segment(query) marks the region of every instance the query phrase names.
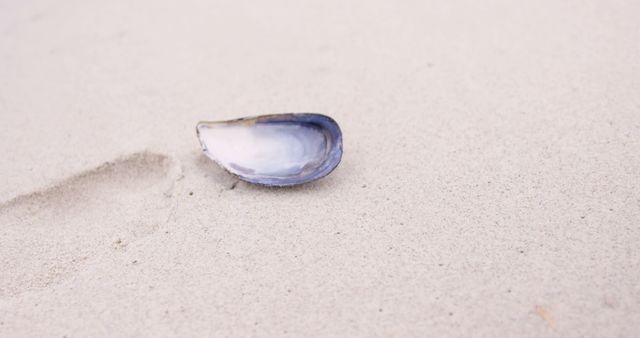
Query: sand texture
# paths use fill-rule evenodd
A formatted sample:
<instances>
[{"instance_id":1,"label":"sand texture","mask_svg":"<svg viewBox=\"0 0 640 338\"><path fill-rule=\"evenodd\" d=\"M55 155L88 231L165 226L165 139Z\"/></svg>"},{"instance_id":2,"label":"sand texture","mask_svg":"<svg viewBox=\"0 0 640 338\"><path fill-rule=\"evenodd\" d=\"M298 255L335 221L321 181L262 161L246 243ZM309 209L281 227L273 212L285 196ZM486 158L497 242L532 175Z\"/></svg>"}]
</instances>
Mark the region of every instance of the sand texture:
<instances>
[{"instance_id":1,"label":"sand texture","mask_svg":"<svg viewBox=\"0 0 640 338\"><path fill-rule=\"evenodd\" d=\"M0 297L0 337L90 337L321 336L326 337L525 336L639 336L640 327L640 2L636 1L190 1L82 1L0 0ZM296 188L272 189L239 182L202 155L195 132L196 122L279 112L320 112L336 118L345 134L343 163L327 178Z\"/></svg>"}]
</instances>

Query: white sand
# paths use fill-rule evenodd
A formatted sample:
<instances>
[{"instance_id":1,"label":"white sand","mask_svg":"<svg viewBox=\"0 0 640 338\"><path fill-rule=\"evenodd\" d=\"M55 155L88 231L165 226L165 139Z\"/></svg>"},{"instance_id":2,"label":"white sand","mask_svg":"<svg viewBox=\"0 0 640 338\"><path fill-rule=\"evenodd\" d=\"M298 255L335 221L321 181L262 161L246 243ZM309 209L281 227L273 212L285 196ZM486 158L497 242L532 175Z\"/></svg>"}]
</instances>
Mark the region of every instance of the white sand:
<instances>
[{"instance_id":1,"label":"white sand","mask_svg":"<svg viewBox=\"0 0 640 338\"><path fill-rule=\"evenodd\" d=\"M56 1L0 1L0 251L0 336L96 337L101 336L431 336L435 335L518 336L631 336L640 333L640 2L634 1L335 1ZM195 122L267 113L316 111L334 116L344 131L345 156L339 168L326 179L294 189L266 189L237 182L201 154L195 132Z\"/></svg>"}]
</instances>

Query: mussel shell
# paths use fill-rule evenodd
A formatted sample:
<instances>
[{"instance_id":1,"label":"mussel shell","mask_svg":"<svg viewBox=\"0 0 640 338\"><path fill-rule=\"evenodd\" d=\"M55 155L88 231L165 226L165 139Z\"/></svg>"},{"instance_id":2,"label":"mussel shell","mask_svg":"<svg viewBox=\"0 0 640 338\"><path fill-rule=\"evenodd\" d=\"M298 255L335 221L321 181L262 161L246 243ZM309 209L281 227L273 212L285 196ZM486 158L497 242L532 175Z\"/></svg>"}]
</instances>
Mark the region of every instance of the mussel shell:
<instances>
[{"instance_id":1,"label":"mussel shell","mask_svg":"<svg viewBox=\"0 0 640 338\"><path fill-rule=\"evenodd\" d=\"M342 153L342 135L339 125L331 118L325 115L312 113L291 113L287 114L264 115L217 122L198 122L196 129L204 153L226 170L246 182L270 186L289 186L301 184L319 179L331 173L341 161Z\"/></svg>"}]
</instances>

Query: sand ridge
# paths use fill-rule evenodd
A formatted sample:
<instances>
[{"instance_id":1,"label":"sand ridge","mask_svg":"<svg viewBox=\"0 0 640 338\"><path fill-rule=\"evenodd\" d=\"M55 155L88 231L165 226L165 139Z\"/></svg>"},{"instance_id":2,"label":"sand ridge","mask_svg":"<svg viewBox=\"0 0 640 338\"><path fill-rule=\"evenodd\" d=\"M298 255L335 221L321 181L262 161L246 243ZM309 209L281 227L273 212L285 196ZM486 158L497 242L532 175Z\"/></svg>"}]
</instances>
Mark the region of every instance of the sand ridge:
<instances>
[{"instance_id":1,"label":"sand ridge","mask_svg":"<svg viewBox=\"0 0 640 338\"><path fill-rule=\"evenodd\" d=\"M171 211L171 195L175 181L181 177L180 168L169 156L144 151L121 157L70 177L41 190L14 198L0 205L0 222L3 226L0 247L1 264L5 270L0 279L0 297L15 296L26 290L45 287L69 277L72 273L91 261L99 251L125 249L128 243L154 232L166 221ZM120 214L114 219L114 210L118 210Z\"/></svg>"}]
</instances>

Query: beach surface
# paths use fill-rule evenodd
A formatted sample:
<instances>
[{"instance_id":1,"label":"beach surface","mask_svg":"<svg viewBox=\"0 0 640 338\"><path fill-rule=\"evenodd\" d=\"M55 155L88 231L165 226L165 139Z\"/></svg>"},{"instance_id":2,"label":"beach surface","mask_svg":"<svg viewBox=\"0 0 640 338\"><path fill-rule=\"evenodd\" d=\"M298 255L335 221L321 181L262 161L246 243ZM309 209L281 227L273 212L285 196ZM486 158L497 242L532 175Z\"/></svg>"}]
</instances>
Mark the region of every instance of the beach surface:
<instances>
[{"instance_id":1,"label":"beach surface","mask_svg":"<svg viewBox=\"0 0 640 338\"><path fill-rule=\"evenodd\" d=\"M328 337L491 336L637 336L640 328L640 3L636 1L162 1L0 0L0 262L0 337L83 337L324 336ZM344 135L344 157L339 167L327 178L295 188L271 189L237 181L202 154L195 132L196 122L282 112L320 112L338 120Z\"/></svg>"}]
</instances>

